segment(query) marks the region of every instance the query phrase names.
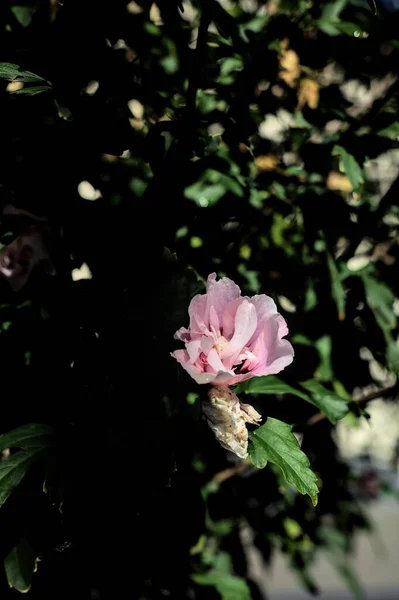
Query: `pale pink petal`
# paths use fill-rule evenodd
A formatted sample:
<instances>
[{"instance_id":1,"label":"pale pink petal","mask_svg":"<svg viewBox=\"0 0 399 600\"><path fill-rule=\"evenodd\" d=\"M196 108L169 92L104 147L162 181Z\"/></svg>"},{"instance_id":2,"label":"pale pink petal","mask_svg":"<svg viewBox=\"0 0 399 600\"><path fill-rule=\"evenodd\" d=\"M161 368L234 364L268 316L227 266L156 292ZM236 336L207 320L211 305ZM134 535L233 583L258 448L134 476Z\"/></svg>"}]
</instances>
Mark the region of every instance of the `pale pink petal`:
<instances>
[{"instance_id":1,"label":"pale pink petal","mask_svg":"<svg viewBox=\"0 0 399 600\"><path fill-rule=\"evenodd\" d=\"M256 368L252 371L252 375L257 376L270 375L278 373L293 362L294 354L293 348L291 344L286 340L281 340L280 345L280 352L271 363L265 366L260 366Z\"/></svg>"},{"instance_id":2,"label":"pale pink petal","mask_svg":"<svg viewBox=\"0 0 399 600\"><path fill-rule=\"evenodd\" d=\"M189 357L188 352L184 349L180 349L175 351L170 355L174 358L182 365L186 364L184 363L189 363Z\"/></svg>"},{"instance_id":3,"label":"pale pink petal","mask_svg":"<svg viewBox=\"0 0 399 600\"><path fill-rule=\"evenodd\" d=\"M211 330L215 337L219 337L220 335L220 324L218 315L214 306L210 306L209 313L209 326L210 332Z\"/></svg>"},{"instance_id":4,"label":"pale pink petal","mask_svg":"<svg viewBox=\"0 0 399 600\"><path fill-rule=\"evenodd\" d=\"M252 352L248 350L238 357L238 364L243 363L243 365L239 372L245 372L250 371L256 368L259 363L259 358L255 351Z\"/></svg>"},{"instance_id":5,"label":"pale pink petal","mask_svg":"<svg viewBox=\"0 0 399 600\"><path fill-rule=\"evenodd\" d=\"M259 352L260 361L258 366L253 371L254 375L258 375L275 374L281 371L293 361L294 353L293 346L286 340L280 338L287 331L287 327L283 318L279 314L275 315L266 322L263 334L265 343L264 348L266 353L261 357Z\"/></svg>"},{"instance_id":6,"label":"pale pink petal","mask_svg":"<svg viewBox=\"0 0 399 600\"><path fill-rule=\"evenodd\" d=\"M216 376L216 375L212 373L207 373L201 372L194 365L190 364L189 359L188 353L184 350L177 350L170 355L175 358L194 380L199 384L212 383Z\"/></svg>"},{"instance_id":7,"label":"pale pink petal","mask_svg":"<svg viewBox=\"0 0 399 600\"><path fill-rule=\"evenodd\" d=\"M225 371L225 368L216 349L212 348L209 353L207 357L208 364L213 368L215 373L217 373L220 371Z\"/></svg>"},{"instance_id":8,"label":"pale pink petal","mask_svg":"<svg viewBox=\"0 0 399 600\"><path fill-rule=\"evenodd\" d=\"M172 354L197 383L207 383L223 385L233 385L256 376L278 373L293 361L293 349L290 343L282 338L289 332L284 319L278 312L274 301L266 295L260 295L249 298L240 296L240 289L230 280L226 278L216 281L216 275L212 274L208 277L207 294L195 296L189 306L190 329L182 328L176 332L175 337L184 342L186 349L177 351Z\"/></svg>"},{"instance_id":9,"label":"pale pink petal","mask_svg":"<svg viewBox=\"0 0 399 600\"><path fill-rule=\"evenodd\" d=\"M278 334L280 338L282 338L286 336L289 332L287 324L285 320L282 316L282 315L279 314L275 317L278 323L279 327L279 332Z\"/></svg>"},{"instance_id":10,"label":"pale pink petal","mask_svg":"<svg viewBox=\"0 0 399 600\"><path fill-rule=\"evenodd\" d=\"M265 340L265 331L263 330L257 338L255 342L252 347L252 353L256 356L257 360L257 364L252 366L252 369L259 365L266 365L268 356L268 349Z\"/></svg>"},{"instance_id":11,"label":"pale pink petal","mask_svg":"<svg viewBox=\"0 0 399 600\"><path fill-rule=\"evenodd\" d=\"M233 281L226 277L222 278L218 281L216 281L216 274L213 273L208 276L207 285L207 292L206 296L207 300L207 315L209 315L211 305L215 310L219 318L219 322L222 323L222 319L223 313L227 304L241 295L241 289Z\"/></svg>"},{"instance_id":12,"label":"pale pink petal","mask_svg":"<svg viewBox=\"0 0 399 600\"><path fill-rule=\"evenodd\" d=\"M222 334L227 340L231 339L234 333L235 322L235 318L238 306L241 304L244 299L243 296L235 299L228 303L223 313L222 322Z\"/></svg>"},{"instance_id":13,"label":"pale pink petal","mask_svg":"<svg viewBox=\"0 0 399 600\"><path fill-rule=\"evenodd\" d=\"M235 364L234 360L239 354L252 336L257 326L256 308L247 300L243 298L243 301L237 309L235 319L235 328L233 336L229 342L222 351L221 355L225 365L230 369ZM231 360L226 362L226 358Z\"/></svg>"},{"instance_id":14,"label":"pale pink petal","mask_svg":"<svg viewBox=\"0 0 399 600\"><path fill-rule=\"evenodd\" d=\"M272 298L264 294L253 296L250 301L255 306L257 317L257 327L251 339L248 344L250 347L252 343L253 344L264 328L266 321L272 316L278 314L277 307L275 303Z\"/></svg>"},{"instance_id":15,"label":"pale pink petal","mask_svg":"<svg viewBox=\"0 0 399 600\"><path fill-rule=\"evenodd\" d=\"M237 374L233 372L228 372L219 372L216 377L212 383L214 385L226 385L228 386L235 385L244 381L252 378L253 374L250 372L243 374Z\"/></svg>"},{"instance_id":16,"label":"pale pink petal","mask_svg":"<svg viewBox=\"0 0 399 600\"><path fill-rule=\"evenodd\" d=\"M199 373L195 372L194 374L189 373L195 381L199 384L212 384L216 377L216 375L212 373Z\"/></svg>"},{"instance_id":17,"label":"pale pink petal","mask_svg":"<svg viewBox=\"0 0 399 600\"><path fill-rule=\"evenodd\" d=\"M207 356L214 343L213 339L204 335L201 338L201 351Z\"/></svg>"},{"instance_id":18,"label":"pale pink petal","mask_svg":"<svg viewBox=\"0 0 399 600\"><path fill-rule=\"evenodd\" d=\"M188 341L190 338L190 333L189 329L185 328L186 327L181 327L180 329L175 332L174 337L175 339L183 341Z\"/></svg>"},{"instance_id":19,"label":"pale pink petal","mask_svg":"<svg viewBox=\"0 0 399 600\"><path fill-rule=\"evenodd\" d=\"M200 353L200 347L201 341L199 340L194 340L196 341L191 341L186 344L186 349L189 356L189 362L193 364L197 359Z\"/></svg>"},{"instance_id":20,"label":"pale pink petal","mask_svg":"<svg viewBox=\"0 0 399 600\"><path fill-rule=\"evenodd\" d=\"M207 304L206 295L199 295L194 296L190 303L188 313L189 311L190 323L190 328L191 338L195 334L203 334L208 332L208 328L204 321L206 310Z\"/></svg>"}]
</instances>

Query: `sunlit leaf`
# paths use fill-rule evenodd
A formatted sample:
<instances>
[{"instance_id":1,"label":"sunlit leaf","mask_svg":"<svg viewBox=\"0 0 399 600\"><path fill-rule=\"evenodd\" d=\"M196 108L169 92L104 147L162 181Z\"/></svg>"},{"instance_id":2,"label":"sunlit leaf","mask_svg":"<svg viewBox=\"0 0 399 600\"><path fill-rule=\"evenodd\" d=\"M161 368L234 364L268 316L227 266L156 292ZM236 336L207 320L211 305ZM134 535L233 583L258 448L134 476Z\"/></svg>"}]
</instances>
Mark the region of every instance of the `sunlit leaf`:
<instances>
[{"instance_id":1,"label":"sunlit leaf","mask_svg":"<svg viewBox=\"0 0 399 600\"><path fill-rule=\"evenodd\" d=\"M346 149L341 146L337 145L333 149L334 153L338 154L342 163L342 168L345 174L349 179L351 183L353 190L357 191L364 180L363 170L356 160L352 154L348 153Z\"/></svg>"},{"instance_id":2,"label":"sunlit leaf","mask_svg":"<svg viewBox=\"0 0 399 600\"><path fill-rule=\"evenodd\" d=\"M311 402L321 410L333 424L344 417L348 413L349 409L347 400L339 396L334 392L327 389L320 382L313 380L309 380L301 382L301 386L309 392L311 397Z\"/></svg>"},{"instance_id":3,"label":"sunlit leaf","mask_svg":"<svg viewBox=\"0 0 399 600\"><path fill-rule=\"evenodd\" d=\"M9 81L13 81L32 82L32 83L41 82L45 81L45 79L35 74L28 71L20 71L20 67L16 64L3 62L4 63L0 63L0 78L5 79Z\"/></svg>"},{"instance_id":4,"label":"sunlit leaf","mask_svg":"<svg viewBox=\"0 0 399 600\"><path fill-rule=\"evenodd\" d=\"M395 121L390 125L379 131L378 130L378 135L384 137L386 137L393 140L397 140L399 136L399 121Z\"/></svg>"},{"instance_id":5,"label":"sunlit leaf","mask_svg":"<svg viewBox=\"0 0 399 600\"><path fill-rule=\"evenodd\" d=\"M370 275L362 274L362 279L365 289L367 302L374 314L378 324L384 330L386 329L391 330L396 324L396 318L393 309L394 295L388 286L384 283L379 281Z\"/></svg>"},{"instance_id":6,"label":"sunlit leaf","mask_svg":"<svg viewBox=\"0 0 399 600\"><path fill-rule=\"evenodd\" d=\"M314 505L317 504L318 487L317 486L317 477L310 468L309 460L299 447L297 440L291 431L292 427L284 422L269 417L265 424L258 428L250 434L249 454L252 462L258 468L264 468L268 461L280 467L287 482L295 486L298 491L302 494L308 494L311 498Z\"/></svg>"},{"instance_id":7,"label":"sunlit leaf","mask_svg":"<svg viewBox=\"0 0 399 600\"><path fill-rule=\"evenodd\" d=\"M267 394L269 395L286 394L294 395L308 401L308 396L303 392L287 384L276 376L272 375L268 375L270 376L255 377L236 388L236 393L243 391L247 394Z\"/></svg>"}]
</instances>

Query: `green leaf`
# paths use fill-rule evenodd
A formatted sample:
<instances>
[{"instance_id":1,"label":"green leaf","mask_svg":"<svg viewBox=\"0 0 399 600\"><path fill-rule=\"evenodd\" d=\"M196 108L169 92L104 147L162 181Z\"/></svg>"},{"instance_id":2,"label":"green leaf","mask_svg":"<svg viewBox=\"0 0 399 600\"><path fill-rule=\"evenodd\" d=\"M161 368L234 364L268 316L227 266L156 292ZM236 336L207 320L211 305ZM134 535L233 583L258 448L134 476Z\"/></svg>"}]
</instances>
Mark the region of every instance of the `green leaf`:
<instances>
[{"instance_id":1,"label":"green leaf","mask_svg":"<svg viewBox=\"0 0 399 600\"><path fill-rule=\"evenodd\" d=\"M331 291L337 307L338 315L339 320L344 320L345 316L345 306L346 300L344 287L342 283L341 277L335 262L333 258L329 252L327 252L327 262L330 274L331 284Z\"/></svg>"},{"instance_id":2,"label":"green leaf","mask_svg":"<svg viewBox=\"0 0 399 600\"><path fill-rule=\"evenodd\" d=\"M52 89L51 86L46 85L48 86L34 86L23 88L12 92L10 92L14 94L25 95L35 95L48 91Z\"/></svg>"},{"instance_id":3,"label":"green leaf","mask_svg":"<svg viewBox=\"0 0 399 600\"><path fill-rule=\"evenodd\" d=\"M30 451L21 451L7 458L0 463L0 507L5 502L12 492L22 480L28 469L43 453L38 450L32 450Z\"/></svg>"},{"instance_id":4,"label":"green leaf","mask_svg":"<svg viewBox=\"0 0 399 600\"><path fill-rule=\"evenodd\" d=\"M348 403L346 399L340 397L332 391L326 389L323 385L316 381L310 380L301 383L301 386L305 388L312 395L310 395L287 384L276 376L270 375L271 376L257 377L252 379L242 384L235 389L235 393L256 394L289 394L294 395L312 404L325 414L330 421L334 424L348 413Z\"/></svg>"},{"instance_id":5,"label":"green leaf","mask_svg":"<svg viewBox=\"0 0 399 600\"><path fill-rule=\"evenodd\" d=\"M339 21L339 22L334 23L334 25L338 30L339 32L344 34L346 35L360 37L363 32L363 30L358 26L360 25L356 23Z\"/></svg>"},{"instance_id":6,"label":"green leaf","mask_svg":"<svg viewBox=\"0 0 399 600\"><path fill-rule=\"evenodd\" d=\"M377 280L369 274L363 274L361 275L365 290L367 303L372 311L378 325L382 331L386 342L386 354L388 365L395 373L399 374L399 348L392 334L392 329L396 328L397 320L393 308L393 304L395 299L394 295L387 285Z\"/></svg>"},{"instance_id":7,"label":"green leaf","mask_svg":"<svg viewBox=\"0 0 399 600\"><path fill-rule=\"evenodd\" d=\"M230 38L238 44L239 44L239 39L238 30L237 26L236 19L231 16L218 2L213 1L207 4L209 10L211 14L211 18L217 29L219 34L226 38Z\"/></svg>"},{"instance_id":8,"label":"green leaf","mask_svg":"<svg viewBox=\"0 0 399 600\"><path fill-rule=\"evenodd\" d=\"M35 83L39 82L46 81L45 79L31 72L27 71L20 71L20 66L12 63L1 62L0 65L0 78L5 79L9 81L16 81L31 82Z\"/></svg>"},{"instance_id":9,"label":"green leaf","mask_svg":"<svg viewBox=\"0 0 399 600\"><path fill-rule=\"evenodd\" d=\"M21 448L22 450L12 454L3 460L0 464L0 506L4 503L23 478L30 466L35 462L45 456L47 449L54 444L53 430L46 425L34 424L23 426L0 436L0 451L9 448Z\"/></svg>"},{"instance_id":10,"label":"green leaf","mask_svg":"<svg viewBox=\"0 0 399 600\"><path fill-rule=\"evenodd\" d=\"M332 20L337 19L345 6L348 0L334 0L336 1L329 2L323 5L323 6L320 18L324 20Z\"/></svg>"},{"instance_id":11,"label":"green leaf","mask_svg":"<svg viewBox=\"0 0 399 600\"><path fill-rule=\"evenodd\" d=\"M14 588L18 591L23 593L28 592L31 586L32 578L35 567L35 560L36 558L32 548L27 540L23 538L11 551L6 557L4 561L4 565L8 583L10 588Z\"/></svg>"},{"instance_id":12,"label":"green leaf","mask_svg":"<svg viewBox=\"0 0 399 600\"><path fill-rule=\"evenodd\" d=\"M307 457L301 450L295 437L291 431L292 427L284 422L269 417L265 424L258 428L250 434L250 439L249 452L251 460L257 468L262 468L266 465L268 461L280 467L287 482L295 486L298 491L302 494L308 494L312 500L313 505L317 504L318 487L317 486L317 477L309 467L310 463Z\"/></svg>"},{"instance_id":13,"label":"green leaf","mask_svg":"<svg viewBox=\"0 0 399 600\"><path fill-rule=\"evenodd\" d=\"M185 188L184 195L185 197L196 202L200 206L204 208L208 206L213 206L221 198L225 195L226 189L224 185L220 184L207 185L201 182L197 182Z\"/></svg>"},{"instance_id":14,"label":"green leaf","mask_svg":"<svg viewBox=\"0 0 399 600\"><path fill-rule=\"evenodd\" d=\"M22 27L28 27L32 21L32 13L35 11L31 7L25 6L16 5L11 7L11 11L12 11L15 17Z\"/></svg>"},{"instance_id":15,"label":"green leaf","mask_svg":"<svg viewBox=\"0 0 399 600\"><path fill-rule=\"evenodd\" d=\"M332 22L328 20L324 20L320 19L321 20L316 21L317 26L327 35L332 36L336 36L340 35L340 32L338 28Z\"/></svg>"},{"instance_id":16,"label":"green leaf","mask_svg":"<svg viewBox=\"0 0 399 600\"><path fill-rule=\"evenodd\" d=\"M28 424L17 428L7 433L0 435L0 451L1 451L7 448L20 448L24 449L37 448L42 448L53 444L54 429L49 426L42 424Z\"/></svg>"},{"instance_id":17,"label":"green leaf","mask_svg":"<svg viewBox=\"0 0 399 600\"><path fill-rule=\"evenodd\" d=\"M301 386L311 393L311 397L310 402L319 408L333 424L344 417L349 411L347 399L342 398L333 392L327 389L320 383L314 380L308 380L301 383Z\"/></svg>"},{"instance_id":18,"label":"green leaf","mask_svg":"<svg viewBox=\"0 0 399 600\"><path fill-rule=\"evenodd\" d=\"M348 588L353 595L354 600L364 600L365 596L364 591L357 575L346 559L338 560L335 556L331 556L331 561L334 566Z\"/></svg>"},{"instance_id":19,"label":"green leaf","mask_svg":"<svg viewBox=\"0 0 399 600\"><path fill-rule=\"evenodd\" d=\"M392 335L385 334L387 346L386 354L389 367L397 374L399 374L399 347L395 340L393 339Z\"/></svg>"},{"instance_id":20,"label":"green leaf","mask_svg":"<svg viewBox=\"0 0 399 600\"><path fill-rule=\"evenodd\" d=\"M323 381L329 381L333 378L333 373L331 361L331 355L332 345L331 336L325 335L320 338L316 340L314 344L317 349L319 353L320 359L320 363L316 370L317 378Z\"/></svg>"},{"instance_id":21,"label":"green leaf","mask_svg":"<svg viewBox=\"0 0 399 600\"><path fill-rule=\"evenodd\" d=\"M317 306L318 300L313 281L309 278L307 285L304 301L304 312L308 312L312 310Z\"/></svg>"},{"instance_id":22,"label":"green leaf","mask_svg":"<svg viewBox=\"0 0 399 600\"><path fill-rule=\"evenodd\" d=\"M251 597L249 588L246 582L239 577L228 574L211 573L207 574L195 574L191 575L191 579L198 585L210 586L215 587L216 591L220 594L222 600L250 600Z\"/></svg>"},{"instance_id":23,"label":"green leaf","mask_svg":"<svg viewBox=\"0 0 399 600\"><path fill-rule=\"evenodd\" d=\"M399 136L399 121L395 121L390 125L379 131L378 131L377 135L384 137L388 137L387 138L396 140Z\"/></svg>"},{"instance_id":24,"label":"green leaf","mask_svg":"<svg viewBox=\"0 0 399 600\"><path fill-rule=\"evenodd\" d=\"M242 58L236 57L225 57L221 62L220 68L220 72L221 76L225 76L239 69L242 69L243 65Z\"/></svg>"},{"instance_id":25,"label":"green leaf","mask_svg":"<svg viewBox=\"0 0 399 600\"><path fill-rule=\"evenodd\" d=\"M283 521L283 525L287 535L290 539L296 539L301 536L303 532L301 527L299 523L295 520L288 517L286 517Z\"/></svg>"},{"instance_id":26,"label":"green leaf","mask_svg":"<svg viewBox=\"0 0 399 600\"><path fill-rule=\"evenodd\" d=\"M377 322L382 330L390 330L396 326L396 318L393 309L394 295L387 285L378 281L370 275L363 274L361 275L365 290L367 303L373 312Z\"/></svg>"},{"instance_id":27,"label":"green leaf","mask_svg":"<svg viewBox=\"0 0 399 600\"><path fill-rule=\"evenodd\" d=\"M289 394L297 396L305 400L309 401L308 396L303 392L287 384L277 377L273 375L257 377L250 380L245 384L242 384L246 387L239 389L237 389L235 393L243 391L247 394Z\"/></svg>"},{"instance_id":28,"label":"green leaf","mask_svg":"<svg viewBox=\"0 0 399 600\"><path fill-rule=\"evenodd\" d=\"M344 172L350 180L353 190L354 191L358 191L360 184L364 181L362 169L356 160L353 155L349 154L342 146L335 145L333 149L333 153L338 154L342 163L342 167Z\"/></svg>"}]
</instances>

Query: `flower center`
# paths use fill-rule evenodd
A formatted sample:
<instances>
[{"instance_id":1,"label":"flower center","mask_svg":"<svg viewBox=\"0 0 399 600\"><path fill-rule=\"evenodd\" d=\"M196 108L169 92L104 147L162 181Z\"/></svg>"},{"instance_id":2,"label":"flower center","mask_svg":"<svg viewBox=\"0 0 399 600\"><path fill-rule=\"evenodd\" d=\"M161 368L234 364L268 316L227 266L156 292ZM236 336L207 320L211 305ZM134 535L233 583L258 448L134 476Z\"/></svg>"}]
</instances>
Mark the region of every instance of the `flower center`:
<instances>
[{"instance_id":1,"label":"flower center","mask_svg":"<svg viewBox=\"0 0 399 600\"><path fill-rule=\"evenodd\" d=\"M213 348L220 354L221 353L228 342L224 336L220 336L212 347Z\"/></svg>"}]
</instances>

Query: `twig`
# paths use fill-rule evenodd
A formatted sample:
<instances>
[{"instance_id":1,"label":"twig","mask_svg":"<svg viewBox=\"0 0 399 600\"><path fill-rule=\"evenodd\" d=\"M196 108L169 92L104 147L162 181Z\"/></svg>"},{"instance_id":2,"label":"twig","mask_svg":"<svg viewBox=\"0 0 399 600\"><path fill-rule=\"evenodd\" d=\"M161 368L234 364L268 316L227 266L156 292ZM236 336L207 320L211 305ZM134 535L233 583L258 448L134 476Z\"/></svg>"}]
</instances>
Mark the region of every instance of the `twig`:
<instances>
[{"instance_id":1,"label":"twig","mask_svg":"<svg viewBox=\"0 0 399 600\"><path fill-rule=\"evenodd\" d=\"M363 404L368 402L379 397L387 394L397 387L395 383L394 385L383 388L369 393L363 396L358 399L352 399L357 404ZM314 425L327 418L323 412L319 412L314 415L307 420L306 425L310 426Z\"/></svg>"},{"instance_id":2,"label":"twig","mask_svg":"<svg viewBox=\"0 0 399 600\"><path fill-rule=\"evenodd\" d=\"M213 480L221 483L226 480L241 473L247 469L252 467L251 463L243 462L239 462L235 466L227 468L219 472L214 475Z\"/></svg>"}]
</instances>

